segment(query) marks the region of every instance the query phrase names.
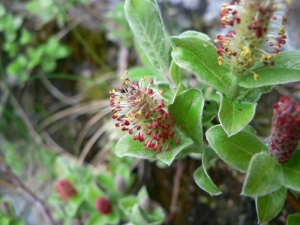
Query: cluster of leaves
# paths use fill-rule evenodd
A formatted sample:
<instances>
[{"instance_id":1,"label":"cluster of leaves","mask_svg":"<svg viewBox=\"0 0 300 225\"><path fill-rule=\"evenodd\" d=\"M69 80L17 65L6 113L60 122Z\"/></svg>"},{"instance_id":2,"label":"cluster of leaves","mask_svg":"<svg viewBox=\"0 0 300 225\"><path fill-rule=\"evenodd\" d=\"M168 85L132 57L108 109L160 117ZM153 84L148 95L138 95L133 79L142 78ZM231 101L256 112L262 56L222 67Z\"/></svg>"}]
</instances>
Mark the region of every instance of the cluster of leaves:
<instances>
[{"instance_id":1,"label":"cluster of leaves","mask_svg":"<svg viewBox=\"0 0 300 225\"><path fill-rule=\"evenodd\" d=\"M178 36L174 36L169 38L165 30L159 8L155 0L126 0L124 8L127 20L138 44L152 65L165 79L160 81L166 83L165 89L172 95L165 100L169 103L169 109L177 123L183 127L180 146L173 146L170 151L159 153L144 150L143 145L134 141L130 135L126 135L117 143L116 150L118 156L132 156L151 160L156 159L170 165L174 159L185 156L190 153L197 153L202 154L202 166L195 171L194 178L198 186L213 196L222 193L210 178L207 172L215 159L220 158L234 168L246 174L242 195L255 197L259 222L264 223L275 217L282 208L286 197L287 189L300 192L299 179L300 171L299 163L300 155L298 149L289 162L281 166L275 159L270 156L268 148L256 135L254 130L248 125L254 117L257 102L262 94L269 91L273 85L286 83L300 80L299 51L289 51L280 53L275 66L265 65L259 62L251 69L260 76L258 80L254 80L251 72L244 80L238 80L231 73L229 68L218 65L216 48L207 35L194 31L186 31ZM179 74L182 69L188 70L197 76L206 86L212 87L217 91L212 96L205 95L206 90L203 85L193 89L186 89L182 83L185 79ZM152 72L152 76L160 80L161 77ZM215 117L220 124L215 125L212 121ZM203 128L209 128L203 136ZM209 146L205 145L204 138L208 141ZM293 216L294 220L300 221L298 217ZM140 77L147 74L140 73ZM294 223L288 222L289 225Z\"/></svg>"},{"instance_id":2,"label":"cluster of leaves","mask_svg":"<svg viewBox=\"0 0 300 225\"><path fill-rule=\"evenodd\" d=\"M33 68L39 67L43 73L52 72L56 67L56 60L63 58L69 55L69 50L67 46L61 45L56 37L54 36L48 38L46 43L35 46L33 45L35 41L30 31L23 27L24 19L20 16L14 16L11 14L6 12L4 5L0 5L0 35L2 32L4 40L3 48L7 56L9 61L10 61L5 69L8 76L15 79L20 82L23 82L27 80L29 75Z\"/></svg>"},{"instance_id":3,"label":"cluster of leaves","mask_svg":"<svg viewBox=\"0 0 300 225\"><path fill-rule=\"evenodd\" d=\"M63 27L66 23L67 18L66 16L69 9L74 7L76 5L80 5L87 4L91 2L91 0L70 0L66 2L67 1L55 0L42 0L44 1L36 0L32 0L27 3L27 7L28 11L35 15L37 15L41 19L43 23L47 23L53 19L55 19L59 27Z\"/></svg>"},{"instance_id":4,"label":"cluster of leaves","mask_svg":"<svg viewBox=\"0 0 300 225\"><path fill-rule=\"evenodd\" d=\"M146 191L143 187L137 196L131 195L130 192L130 188L134 180L134 178L129 169L128 169L132 161L118 160L119 163L110 162L109 168L102 167L82 166L73 159L65 157L58 157L56 161L56 169L59 177L69 180L73 184L77 191L77 195L66 202L60 199L56 192L48 199L49 204L54 208L54 212L56 217L64 222L63 224L71 224L72 220L78 218L85 218L85 215L88 215L88 220L86 224L91 225L119 224L120 221L129 221L133 224L159 224L163 221L164 217L163 210L159 207L152 212L145 212L140 205L140 200L143 198L148 196ZM112 210L106 216L98 212L95 206L96 200L102 196L110 201Z\"/></svg>"}]
</instances>

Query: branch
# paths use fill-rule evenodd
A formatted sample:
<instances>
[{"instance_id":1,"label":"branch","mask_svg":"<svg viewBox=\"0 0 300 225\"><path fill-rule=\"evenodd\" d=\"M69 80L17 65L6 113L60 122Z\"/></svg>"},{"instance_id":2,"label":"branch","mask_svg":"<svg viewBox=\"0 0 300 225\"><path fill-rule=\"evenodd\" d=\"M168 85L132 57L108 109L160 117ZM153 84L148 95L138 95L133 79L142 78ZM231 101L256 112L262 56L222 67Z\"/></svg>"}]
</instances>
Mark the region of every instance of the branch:
<instances>
[{"instance_id":1,"label":"branch","mask_svg":"<svg viewBox=\"0 0 300 225\"><path fill-rule=\"evenodd\" d=\"M170 214L168 220L171 221L173 220L177 211L178 211L177 202L180 189L180 180L185 166L184 165L182 160L178 160L177 162L177 166L176 171L174 178L174 183L172 193L171 203L170 208Z\"/></svg>"},{"instance_id":2,"label":"branch","mask_svg":"<svg viewBox=\"0 0 300 225\"><path fill-rule=\"evenodd\" d=\"M300 212L300 203L298 199L288 190L287 192L287 196L286 199L289 204L293 207L295 211Z\"/></svg>"},{"instance_id":3,"label":"branch","mask_svg":"<svg viewBox=\"0 0 300 225\"><path fill-rule=\"evenodd\" d=\"M55 225L55 224L54 220L49 212L43 204L41 200L33 193L20 181L18 177L15 176L12 172L10 167L0 155L0 165L2 165L5 171L5 172L10 180L10 183L17 188L17 190L21 192L28 200L34 204L41 214L48 225Z\"/></svg>"}]
</instances>

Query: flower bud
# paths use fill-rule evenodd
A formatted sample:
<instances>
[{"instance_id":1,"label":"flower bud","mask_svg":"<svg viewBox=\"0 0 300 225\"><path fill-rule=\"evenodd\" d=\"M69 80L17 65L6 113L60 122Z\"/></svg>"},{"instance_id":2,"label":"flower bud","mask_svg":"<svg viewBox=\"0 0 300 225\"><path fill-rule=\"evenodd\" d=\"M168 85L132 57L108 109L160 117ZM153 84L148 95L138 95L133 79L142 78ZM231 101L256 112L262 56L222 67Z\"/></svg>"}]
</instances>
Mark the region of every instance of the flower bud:
<instances>
[{"instance_id":1,"label":"flower bud","mask_svg":"<svg viewBox=\"0 0 300 225\"><path fill-rule=\"evenodd\" d=\"M120 193L125 193L127 189L127 185L124 179L125 178L123 178L120 176L116 176L115 181L115 185L118 191L122 192Z\"/></svg>"},{"instance_id":2,"label":"flower bud","mask_svg":"<svg viewBox=\"0 0 300 225\"><path fill-rule=\"evenodd\" d=\"M272 121L272 125L271 138L269 143L270 153L274 158L276 158L279 163L282 164L289 161L292 155L296 149L300 138L300 104L286 96L282 96L279 101L273 105L274 113Z\"/></svg>"},{"instance_id":3,"label":"flower bud","mask_svg":"<svg viewBox=\"0 0 300 225\"><path fill-rule=\"evenodd\" d=\"M101 214L106 215L110 213L111 213L112 209L111 204L107 199L103 197L99 197L99 199L98 197L95 203L96 207L96 208Z\"/></svg>"},{"instance_id":4,"label":"flower bud","mask_svg":"<svg viewBox=\"0 0 300 225\"><path fill-rule=\"evenodd\" d=\"M62 200L66 201L76 196L77 195L77 191L74 186L69 180L65 179L60 179L56 184L56 190L59 196Z\"/></svg>"},{"instance_id":5,"label":"flower bud","mask_svg":"<svg viewBox=\"0 0 300 225\"><path fill-rule=\"evenodd\" d=\"M148 213L152 213L154 209L152 201L148 196L146 196L139 201L139 205L144 211Z\"/></svg>"}]
</instances>

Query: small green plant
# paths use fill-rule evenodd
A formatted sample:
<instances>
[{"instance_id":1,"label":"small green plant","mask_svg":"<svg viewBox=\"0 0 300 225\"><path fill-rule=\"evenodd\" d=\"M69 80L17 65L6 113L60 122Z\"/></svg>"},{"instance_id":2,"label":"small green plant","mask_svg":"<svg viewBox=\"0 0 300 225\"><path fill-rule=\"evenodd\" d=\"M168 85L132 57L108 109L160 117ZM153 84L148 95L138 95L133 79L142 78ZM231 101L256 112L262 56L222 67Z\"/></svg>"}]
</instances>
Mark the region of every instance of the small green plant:
<instances>
[{"instance_id":1,"label":"small green plant","mask_svg":"<svg viewBox=\"0 0 300 225\"><path fill-rule=\"evenodd\" d=\"M4 199L0 199L0 224L5 225L25 225L25 224L23 220L18 218L15 213L13 207L9 202Z\"/></svg>"},{"instance_id":2,"label":"small green plant","mask_svg":"<svg viewBox=\"0 0 300 225\"><path fill-rule=\"evenodd\" d=\"M13 16L12 14L6 13L6 8L2 5L0 5L0 34L3 33L4 43L3 48L9 60L9 62L5 70L9 80L11 79L15 79L19 82L23 82L27 80L29 76L33 69L39 67L43 73L52 72L56 67L56 60L63 58L69 55L69 49L65 46L60 44L55 36L49 37L46 42L46 43L35 46L33 45L34 39L31 33L25 28L20 26L23 24L23 18L19 16ZM20 34L18 37L18 32Z\"/></svg>"},{"instance_id":3,"label":"small green plant","mask_svg":"<svg viewBox=\"0 0 300 225\"><path fill-rule=\"evenodd\" d=\"M266 223L280 212L287 197L292 191L299 192L299 151L297 147L300 138L299 127L299 104L285 97L275 104L271 142L265 145L249 125L254 116L257 102L262 94L271 90L272 86L300 80L299 51L290 51L280 52L281 47L286 43L285 25L290 1L241 1L224 4L220 13L222 27L231 29L224 35L219 34L215 40L217 47L212 43L207 35L196 31L187 31L177 36L169 37L165 30L162 18L156 0L126 0L124 8L126 17L135 38L143 52L160 76L153 74L147 78L145 73L140 73L140 83L130 76L122 78L123 86L110 92L110 103L112 111L112 118L116 120L115 126L128 133L116 144L116 154L121 157L130 156L152 160L159 160L168 165L177 159L196 153L201 155L202 165L194 172L194 179L198 186L213 196L222 193L212 181L207 172L215 160L220 158L229 165L246 174L241 195L255 197L259 223ZM188 88L183 85L185 78L180 75L183 68L198 76L201 82L197 88ZM289 216L288 225L295 224L292 220L300 222L297 214ZM213 94L206 94L208 88L216 90Z\"/></svg>"}]
</instances>

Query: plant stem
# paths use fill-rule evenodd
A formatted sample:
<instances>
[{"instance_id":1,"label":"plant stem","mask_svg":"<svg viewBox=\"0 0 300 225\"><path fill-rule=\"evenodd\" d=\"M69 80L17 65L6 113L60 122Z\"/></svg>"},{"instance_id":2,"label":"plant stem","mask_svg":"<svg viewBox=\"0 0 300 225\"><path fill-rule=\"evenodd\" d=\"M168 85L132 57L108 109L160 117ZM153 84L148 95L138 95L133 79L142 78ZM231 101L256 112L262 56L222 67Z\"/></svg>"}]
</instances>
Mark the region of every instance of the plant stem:
<instances>
[{"instance_id":1,"label":"plant stem","mask_svg":"<svg viewBox=\"0 0 300 225\"><path fill-rule=\"evenodd\" d=\"M233 76L230 88L228 92L227 93L227 98L231 100L233 100L237 97L239 89L239 83L241 80L239 76L237 76L233 75L232 78Z\"/></svg>"},{"instance_id":2,"label":"plant stem","mask_svg":"<svg viewBox=\"0 0 300 225\"><path fill-rule=\"evenodd\" d=\"M298 199L288 190L287 192L287 196L286 199L289 204L293 207L295 211L300 212L300 203Z\"/></svg>"},{"instance_id":3,"label":"plant stem","mask_svg":"<svg viewBox=\"0 0 300 225\"><path fill-rule=\"evenodd\" d=\"M168 220L171 221L173 220L178 210L177 203L179 193L180 189L180 180L182 176L183 171L185 167L185 166L182 160L178 160L177 163L176 172L174 178L174 183L172 192L172 196L170 208L170 214Z\"/></svg>"}]
</instances>

